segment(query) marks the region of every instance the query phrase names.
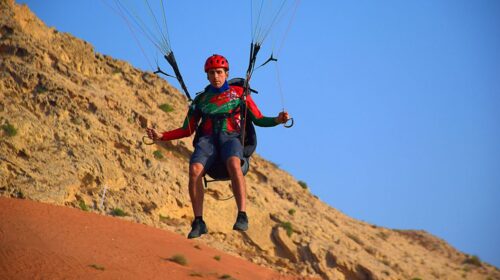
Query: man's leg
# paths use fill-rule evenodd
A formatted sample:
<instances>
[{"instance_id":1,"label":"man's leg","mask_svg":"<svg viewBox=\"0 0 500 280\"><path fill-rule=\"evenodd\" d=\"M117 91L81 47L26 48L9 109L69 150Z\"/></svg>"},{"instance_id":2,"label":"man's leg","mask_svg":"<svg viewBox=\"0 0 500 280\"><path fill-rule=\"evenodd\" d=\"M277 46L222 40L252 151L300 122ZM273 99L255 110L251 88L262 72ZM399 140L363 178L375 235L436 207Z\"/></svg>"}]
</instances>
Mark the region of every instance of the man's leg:
<instances>
[{"instance_id":1,"label":"man's leg","mask_svg":"<svg viewBox=\"0 0 500 280\"><path fill-rule=\"evenodd\" d=\"M195 217L191 226L192 228L188 235L188 239L200 237L203 233L204 234L208 232L206 225L202 218L203 212L203 206L204 194L203 190L202 179L204 168L201 163L191 163L189 169L189 192L191 200L193 210Z\"/></svg>"},{"instance_id":2,"label":"man's leg","mask_svg":"<svg viewBox=\"0 0 500 280\"><path fill-rule=\"evenodd\" d=\"M238 209L238 216L235 224L233 227L233 229L241 231L246 231L248 228L248 219L246 213L246 184L241 168L241 161L239 157L234 156L227 158L226 164L228 172L231 178L231 183L236 202Z\"/></svg>"},{"instance_id":3,"label":"man's leg","mask_svg":"<svg viewBox=\"0 0 500 280\"><path fill-rule=\"evenodd\" d=\"M203 207L204 195L202 179L204 171L204 166L200 163L191 163L189 169L189 193L192 205L193 212L195 217L202 216L203 214Z\"/></svg>"},{"instance_id":4,"label":"man's leg","mask_svg":"<svg viewBox=\"0 0 500 280\"><path fill-rule=\"evenodd\" d=\"M246 211L246 185L244 177L242 172L241 165L241 159L235 156L227 158L226 164L229 175L230 175L232 188L236 200L237 206L239 211Z\"/></svg>"},{"instance_id":5,"label":"man's leg","mask_svg":"<svg viewBox=\"0 0 500 280\"><path fill-rule=\"evenodd\" d=\"M191 157L189 169L189 184L188 182L189 193L195 218L191 226L192 226L191 232L188 234L188 238L196 238L208 232L205 222L203 220L203 208L204 194L202 178L205 172L205 166L210 166L216 156L214 146L211 137L205 137L201 136L196 144L195 149Z\"/></svg>"}]
</instances>

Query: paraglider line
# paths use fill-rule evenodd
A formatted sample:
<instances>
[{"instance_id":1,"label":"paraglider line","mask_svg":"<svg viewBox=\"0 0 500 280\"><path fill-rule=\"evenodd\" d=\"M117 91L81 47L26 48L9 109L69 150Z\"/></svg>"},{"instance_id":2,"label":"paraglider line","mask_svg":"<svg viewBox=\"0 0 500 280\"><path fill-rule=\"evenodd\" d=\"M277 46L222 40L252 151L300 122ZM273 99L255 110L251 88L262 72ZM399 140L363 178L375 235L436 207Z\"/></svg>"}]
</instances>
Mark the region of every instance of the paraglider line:
<instances>
[{"instance_id":1,"label":"paraglider line","mask_svg":"<svg viewBox=\"0 0 500 280\"><path fill-rule=\"evenodd\" d=\"M123 11L119 8L118 4L115 0L115 4L117 5L117 8L115 8L109 4L104 0L101 1L110 8L124 20L136 43L139 47L150 68L153 68L152 64L147 56L145 51L137 37L135 33L131 24L123 13Z\"/></svg>"}]
</instances>

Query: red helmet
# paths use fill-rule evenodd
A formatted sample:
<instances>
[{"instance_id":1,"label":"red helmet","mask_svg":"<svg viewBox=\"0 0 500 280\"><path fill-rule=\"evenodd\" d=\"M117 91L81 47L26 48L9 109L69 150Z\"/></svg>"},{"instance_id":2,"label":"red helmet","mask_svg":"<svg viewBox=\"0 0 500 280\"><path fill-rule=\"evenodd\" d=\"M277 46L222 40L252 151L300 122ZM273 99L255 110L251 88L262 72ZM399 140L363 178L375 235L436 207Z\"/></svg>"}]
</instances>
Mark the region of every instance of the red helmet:
<instances>
[{"instance_id":1,"label":"red helmet","mask_svg":"<svg viewBox=\"0 0 500 280\"><path fill-rule=\"evenodd\" d=\"M229 72L229 65L227 59L221 55L215 54L211 56L206 60L204 68L205 72L208 72L209 69L218 68L225 68L227 72L228 70Z\"/></svg>"}]
</instances>

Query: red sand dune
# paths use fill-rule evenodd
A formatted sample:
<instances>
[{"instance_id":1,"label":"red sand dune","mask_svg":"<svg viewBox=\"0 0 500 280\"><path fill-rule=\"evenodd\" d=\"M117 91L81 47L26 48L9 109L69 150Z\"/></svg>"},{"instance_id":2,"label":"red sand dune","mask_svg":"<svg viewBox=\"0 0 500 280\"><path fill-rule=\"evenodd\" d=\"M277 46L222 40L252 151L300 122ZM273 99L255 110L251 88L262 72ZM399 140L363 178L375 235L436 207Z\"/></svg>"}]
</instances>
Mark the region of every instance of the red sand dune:
<instances>
[{"instance_id":1,"label":"red sand dune","mask_svg":"<svg viewBox=\"0 0 500 280\"><path fill-rule=\"evenodd\" d=\"M0 197L0 279L239 279L301 279L298 277L284 276L274 271L257 265L240 258L225 254L200 243L167 231L127 221L117 218L82 211L77 209L40 203L32 201ZM187 261L187 265L183 266L168 259L177 254L183 255ZM220 256L220 260L215 260L215 256Z\"/></svg>"}]
</instances>

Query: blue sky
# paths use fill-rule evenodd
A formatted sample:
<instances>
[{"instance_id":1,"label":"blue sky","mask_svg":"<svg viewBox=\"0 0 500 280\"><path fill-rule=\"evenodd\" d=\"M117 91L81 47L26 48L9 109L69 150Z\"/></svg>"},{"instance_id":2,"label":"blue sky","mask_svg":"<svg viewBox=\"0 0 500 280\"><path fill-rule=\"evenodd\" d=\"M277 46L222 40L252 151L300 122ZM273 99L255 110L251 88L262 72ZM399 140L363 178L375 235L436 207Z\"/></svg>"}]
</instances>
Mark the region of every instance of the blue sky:
<instances>
[{"instance_id":1,"label":"blue sky","mask_svg":"<svg viewBox=\"0 0 500 280\"><path fill-rule=\"evenodd\" d=\"M289 130L282 127L259 129L258 153L307 183L313 193L326 203L354 218L385 227L401 229L423 229L444 239L460 250L500 267L500 2L495 0L353 1L319 1L301 1L289 33L277 27L276 35L264 43L258 61L263 62L273 50L278 53L279 63L261 68L254 73L252 86L260 91L254 98L265 115L276 115L284 106L295 119L295 126ZM192 93L200 90L208 83L202 70L206 57L214 53L224 54L230 62L232 76L243 76L247 67L250 39L250 5L248 1L166 1L168 27L171 44L188 87ZM107 4L110 0L74 1L52 0L48 1L23 1L48 25L88 41L100 52L129 62L139 68L150 71L157 57L162 68L171 72L148 40L140 39L144 55L123 20ZM178 87L175 80L168 81ZM283 49L279 47L284 37Z\"/></svg>"}]
</instances>

